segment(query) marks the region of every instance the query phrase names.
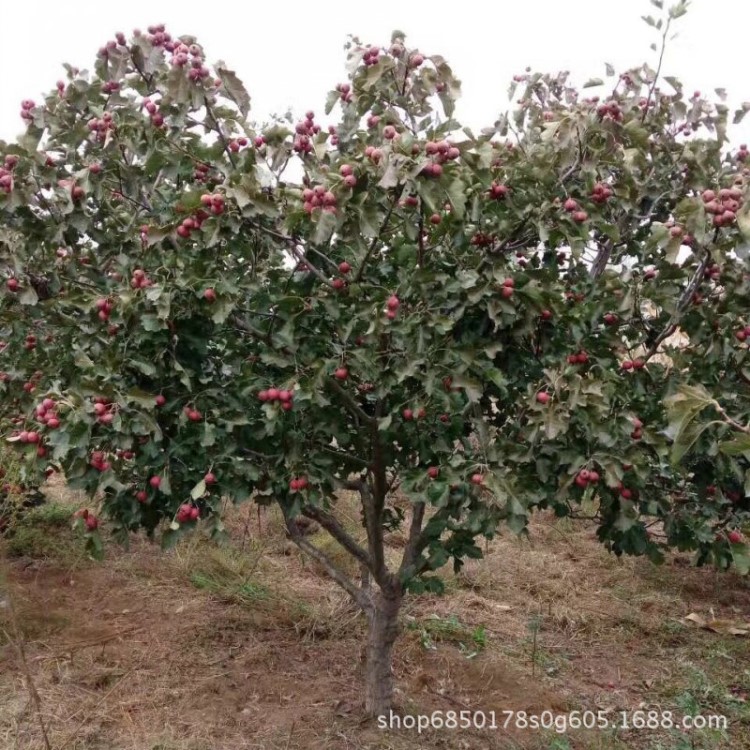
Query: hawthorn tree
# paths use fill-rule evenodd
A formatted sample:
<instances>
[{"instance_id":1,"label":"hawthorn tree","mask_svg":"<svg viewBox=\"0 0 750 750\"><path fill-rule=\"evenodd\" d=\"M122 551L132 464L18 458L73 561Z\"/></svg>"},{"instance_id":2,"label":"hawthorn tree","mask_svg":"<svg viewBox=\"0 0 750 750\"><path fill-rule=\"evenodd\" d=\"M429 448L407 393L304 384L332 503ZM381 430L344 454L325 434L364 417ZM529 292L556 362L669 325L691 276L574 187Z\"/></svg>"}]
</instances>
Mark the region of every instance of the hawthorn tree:
<instances>
[{"instance_id":1,"label":"hawthorn tree","mask_svg":"<svg viewBox=\"0 0 750 750\"><path fill-rule=\"evenodd\" d=\"M601 541L612 551L661 559L669 547L696 551L699 561L749 570L741 526L748 519L750 274L742 234L749 231L747 149L727 147L728 108L643 65L584 84L604 93L585 97L561 74L520 73L510 87L518 106L478 134L453 118L460 84L445 59L410 48L399 31L385 48L349 41L347 79L328 93L325 126L315 115L254 125L245 86L222 61L210 66L198 41L154 26L102 46L92 72L72 67L43 102L22 102L25 131L14 143L0 143L1 429L23 458L22 480L33 486L55 467L98 502L116 540L142 528L169 546L200 523L219 535L221 499L279 504L292 540L322 565L367 616L366 711L377 715L392 701L391 653L405 593L441 589L437 570L483 555L477 540L492 537L502 523L523 534L534 508L595 520ZM314 519L356 562L363 575L355 579L300 530L299 517ZM348 526L335 493L343 488L358 494L362 528ZM77 520L93 553L102 551L98 515L87 508ZM686 8L682 2L651 23L664 34ZM402 532L405 546L398 552L384 540L390 531Z\"/></svg>"}]
</instances>

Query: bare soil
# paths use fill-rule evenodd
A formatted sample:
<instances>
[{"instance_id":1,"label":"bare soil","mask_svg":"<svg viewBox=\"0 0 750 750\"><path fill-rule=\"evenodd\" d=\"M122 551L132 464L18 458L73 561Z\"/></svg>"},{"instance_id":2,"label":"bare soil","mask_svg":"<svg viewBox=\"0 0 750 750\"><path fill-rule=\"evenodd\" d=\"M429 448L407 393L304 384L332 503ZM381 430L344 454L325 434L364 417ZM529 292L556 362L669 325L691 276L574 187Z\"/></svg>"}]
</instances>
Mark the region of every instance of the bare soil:
<instances>
[{"instance_id":1,"label":"bare soil","mask_svg":"<svg viewBox=\"0 0 750 750\"><path fill-rule=\"evenodd\" d=\"M85 559L66 525L39 525L24 543L8 540L0 557L0 723L0 749L9 750L45 749L42 722L53 750L318 750L382 750L518 748L524 750L669 750L750 748L750 638L726 630L750 621L750 584L737 576L692 567L688 558L677 555L658 568L643 560L614 558L600 547L591 528L540 515L533 523L529 540L505 534L487 546L486 560L469 563L458 575L448 574L446 595L409 598L395 660L399 712L411 715L453 711L495 712L498 729L386 730L363 718L361 692L363 620L334 584L288 544L272 510L259 519L249 506L230 512L230 545L219 548L197 535L168 553L138 537L127 551L110 544L103 564ZM686 713L727 716L727 730L535 730L503 725L508 712L606 711L616 721L619 711L672 711L676 720ZM59 484L48 491L53 502L75 508L80 501ZM683 619L691 612L717 622L715 633Z\"/></svg>"}]
</instances>

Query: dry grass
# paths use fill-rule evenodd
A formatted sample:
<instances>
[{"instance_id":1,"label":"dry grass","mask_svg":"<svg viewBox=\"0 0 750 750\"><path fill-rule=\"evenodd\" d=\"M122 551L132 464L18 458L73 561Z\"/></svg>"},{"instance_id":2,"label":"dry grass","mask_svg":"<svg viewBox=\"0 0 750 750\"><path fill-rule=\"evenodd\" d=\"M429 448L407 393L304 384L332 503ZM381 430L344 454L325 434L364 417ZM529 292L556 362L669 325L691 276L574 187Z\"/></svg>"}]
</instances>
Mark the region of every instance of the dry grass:
<instances>
[{"instance_id":1,"label":"dry grass","mask_svg":"<svg viewBox=\"0 0 750 750\"><path fill-rule=\"evenodd\" d=\"M33 525L45 543L2 563L6 573L0 596L13 599L31 676L40 696L43 716L53 750L263 750L368 748L382 750L515 748L522 750L685 750L692 747L726 750L750 747L750 666L748 640L694 629L681 620L691 611L734 619L750 619L750 590L745 580L692 568L679 555L659 569L642 560L618 560L602 550L590 529L541 515L532 523L530 541L506 535L489 545L485 561L470 562L458 575L448 574L446 596L408 599L396 661L400 708L410 713L455 710L507 711L630 710L646 705L672 710L727 714L732 722L728 733L696 733L684 739L666 732L575 732L566 735L518 730L474 732L385 732L361 720L360 663L363 622L342 594L286 541L278 513L243 507L229 514L230 545L219 548L196 536L167 554L139 538L128 553L109 546L107 563L97 564L72 553L66 527ZM0 676L0 749L29 750L44 747L5 607L0 614ZM349 498L342 498L349 528L356 529L357 516ZM73 502L59 483L49 493L58 504Z\"/></svg>"}]
</instances>

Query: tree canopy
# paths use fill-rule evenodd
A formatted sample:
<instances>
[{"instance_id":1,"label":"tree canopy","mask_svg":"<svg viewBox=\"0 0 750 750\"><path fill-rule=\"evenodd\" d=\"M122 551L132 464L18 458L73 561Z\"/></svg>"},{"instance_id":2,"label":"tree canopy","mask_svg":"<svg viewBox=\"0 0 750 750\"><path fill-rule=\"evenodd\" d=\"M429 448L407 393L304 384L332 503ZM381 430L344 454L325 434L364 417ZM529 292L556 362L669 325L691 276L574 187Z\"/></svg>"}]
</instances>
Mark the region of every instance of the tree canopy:
<instances>
[{"instance_id":1,"label":"tree canopy","mask_svg":"<svg viewBox=\"0 0 750 750\"><path fill-rule=\"evenodd\" d=\"M34 486L53 465L93 499L78 519L92 552L102 552L98 511L121 542L141 528L170 545L198 524L220 535L222 499L280 504L292 538L319 561L370 617L372 662L395 635L395 616L405 591L440 590L439 568L481 556L480 537L491 538L503 524L521 535L534 508L596 521L601 542L618 554L644 554L659 562L669 547L696 551L698 560L748 571L750 560L741 529L750 514L749 304L747 147L730 148L725 133L733 115L727 107L644 65L575 86L566 74L519 73L509 86L514 109L477 134L453 119L461 84L445 58L410 48L399 30L385 47L349 40L346 79L328 93L324 115L254 124L244 84L222 61L210 65L198 40L154 26L127 39L121 34L101 48L91 72L66 65L67 76L42 101L22 103L25 132L14 143L0 143L0 370L0 425L23 455L23 481ZM367 572L356 582L299 532L298 517L314 518ZM337 490L353 490L361 498L362 528L351 529L337 512ZM373 666L367 708L380 711L390 701L389 670ZM653 24L663 31L686 10L681 2ZM397 559L383 535L401 531L406 544Z\"/></svg>"}]
</instances>

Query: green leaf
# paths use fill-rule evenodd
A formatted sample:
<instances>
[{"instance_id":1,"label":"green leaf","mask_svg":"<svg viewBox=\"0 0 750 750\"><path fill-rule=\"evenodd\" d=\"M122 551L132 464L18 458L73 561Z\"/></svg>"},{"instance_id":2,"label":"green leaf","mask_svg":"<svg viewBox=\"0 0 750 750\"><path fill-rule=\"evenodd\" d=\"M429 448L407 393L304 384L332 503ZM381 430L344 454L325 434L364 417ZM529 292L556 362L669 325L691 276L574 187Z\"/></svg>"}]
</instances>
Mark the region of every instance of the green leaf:
<instances>
[{"instance_id":1,"label":"green leaf","mask_svg":"<svg viewBox=\"0 0 750 750\"><path fill-rule=\"evenodd\" d=\"M322 244L328 242L336 226L337 220L335 214L328 212L322 212L316 223L313 239L313 244Z\"/></svg>"},{"instance_id":2,"label":"green leaf","mask_svg":"<svg viewBox=\"0 0 750 750\"><path fill-rule=\"evenodd\" d=\"M731 550L733 562L737 571L741 575L748 575L750 572L750 551L746 544L731 544Z\"/></svg>"},{"instance_id":3,"label":"green leaf","mask_svg":"<svg viewBox=\"0 0 750 750\"><path fill-rule=\"evenodd\" d=\"M235 72L224 67L222 63L217 63L215 70L218 77L222 82L224 89L230 98L234 101L242 115L246 118L250 110L250 105L251 99L243 83L237 76Z\"/></svg>"},{"instance_id":4,"label":"green leaf","mask_svg":"<svg viewBox=\"0 0 750 750\"><path fill-rule=\"evenodd\" d=\"M18 299L21 304L29 306L35 306L38 302L38 297L37 293L33 287L29 285L25 287L19 295Z\"/></svg>"},{"instance_id":5,"label":"green leaf","mask_svg":"<svg viewBox=\"0 0 750 750\"><path fill-rule=\"evenodd\" d=\"M750 434L742 434L733 440L723 442L719 444L719 450L726 455L735 456L745 453L750 453Z\"/></svg>"},{"instance_id":6,"label":"green leaf","mask_svg":"<svg viewBox=\"0 0 750 750\"><path fill-rule=\"evenodd\" d=\"M206 490L206 482L202 479L191 489L190 495L193 500L197 500L205 494Z\"/></svg>"},{"instance_id":7,"label":"green leaf","mask_svg":"<svg viewBox=\"0 0 750 750\"><path fill-rule=\"evenodd\" d=\"M186 104L190 99L190 83L187 77L187 72L184 68L177 66L173 66L170 71L167 77L167 94L170 100L178 104Z\"/></svg>"}]
</instances>

